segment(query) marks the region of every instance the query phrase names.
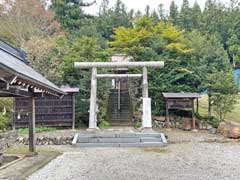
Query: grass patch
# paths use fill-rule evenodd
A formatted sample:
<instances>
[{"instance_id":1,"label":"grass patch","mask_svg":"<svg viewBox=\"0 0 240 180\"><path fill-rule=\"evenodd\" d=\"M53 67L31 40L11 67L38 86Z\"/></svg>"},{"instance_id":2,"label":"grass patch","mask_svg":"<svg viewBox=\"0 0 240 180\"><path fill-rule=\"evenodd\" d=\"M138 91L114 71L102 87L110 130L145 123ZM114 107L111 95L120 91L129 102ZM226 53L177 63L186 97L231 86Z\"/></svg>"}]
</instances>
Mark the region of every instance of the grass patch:
<instances>
[{"instance_id":1,"label":"grass patch","mask_svg":"<svg viewBox=\"0 0 240 180\"><path fill-rule=\"evenodd\" d=\"M234 106L234 108L231 112L227 114L226 119L228 121L230 121L240 124L240 95L237 95L237 102ZM202 95L201 94L201 98L199 98L199 113L201 116L205 116L205 118L208 114L208 98L206 94ZM213 115L216 115L213 110Z\"/></svg>"},{"instance_id":2,"label":"grass patch","mask_svg":"<svg viewBox=\"0 0 240 180\"><path fill-rule=\"evenodd\" d=\"M50 127L49 127L40 127L36 128L36 133L49 132L54 132L58 129ZM18 132L21 134L28 134L29 131L28 128L21 128L17 130L19 131Z\"/></svg>"},{"instance_id":3,"label":"grass patch","mask_svg":"<svg viewBox=\"0 0 240 180\"><path fill-rule=\"evenodd\" d=\"M11 147L6 150L5 153L8 154L23 155L29 155L30 153L28 149L28 147L20 146L14 146L16 147ZM42 154L54 154L59 155L63 153L61 152L56 150L43 148L39 148L38 150L37 148L37 153Z\"/></svg>"},{"instance_id":4,"label":"grass patch","mask_svg":"<svg viewBox=\"0 0 240 180\"><path fill-rule=\"evenodd\" d=\"M169 149L165 148L160 148L154 147L156 148L145 148L144 151L147 152L161 153L170 153L171 151Z\"/></svg>"},{"instance_id":5,"label":"grass patch","mask_svg":"<svg viewBox=\"0 0 240 180\"><path fill-rule=\"evenodd\" d=\"M140 122L136 122L134 126L135 129L138 129L142 127L142 123Z\"/></svg>"},{"instance_id":6,"label":"grass patch","mask_svg":"<svg viewBox=\"0 0 240 180\"><path fill-rule=\"evenodd\" d=\"M108 129L110 127L110 123L106 121L101 121L99 125L99 128L102 129Z\"/></svg>"}]
</instances>

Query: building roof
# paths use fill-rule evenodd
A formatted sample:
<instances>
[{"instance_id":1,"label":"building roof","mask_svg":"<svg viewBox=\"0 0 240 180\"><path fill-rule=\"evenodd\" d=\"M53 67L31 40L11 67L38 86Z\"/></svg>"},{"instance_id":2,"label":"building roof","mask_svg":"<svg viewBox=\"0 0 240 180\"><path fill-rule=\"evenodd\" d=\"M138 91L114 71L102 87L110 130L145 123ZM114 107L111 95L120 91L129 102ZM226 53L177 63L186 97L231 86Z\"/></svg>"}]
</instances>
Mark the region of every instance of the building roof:
<instances>
[{"instance_id":1,"label":"building roof","mask_svg":"<svg viewBox=\"0 0 240 180\"><path fill-rule=\"evenodd\" d=\"M64 92L54 84L48 80L29 66L27 63L28 61L26 57L26 53L15 48L0 40L0 71L2 71L1 78L3 78L3 74L7 76L15 76L15 82L11 82L13 83L17 83L17 82L21 83L28 84L33 87L55 94L67 94Z\"/></svg>"},{"instance_id":2,"label":"building roof","mask_svg":"<svg viewBox=\"0 0 240 180\"><path fill-rule=\"evenodd\" d=\"M14 47L11 45L1 40L0 41L0 48L6 52L14 56L25 63L25 64L29 64L29 59L28 61L27 54L22 49Z\"/></svg>"},{"instance_id":3,"label":"building roof","mask_svg":"<svg viewBox=\"0 0 240 180\"><path fill-rule=\"evenodd\" d=\"M200 98L201 96L197 93L162 93L164 98Z\"/></svg>"}]
</instances>

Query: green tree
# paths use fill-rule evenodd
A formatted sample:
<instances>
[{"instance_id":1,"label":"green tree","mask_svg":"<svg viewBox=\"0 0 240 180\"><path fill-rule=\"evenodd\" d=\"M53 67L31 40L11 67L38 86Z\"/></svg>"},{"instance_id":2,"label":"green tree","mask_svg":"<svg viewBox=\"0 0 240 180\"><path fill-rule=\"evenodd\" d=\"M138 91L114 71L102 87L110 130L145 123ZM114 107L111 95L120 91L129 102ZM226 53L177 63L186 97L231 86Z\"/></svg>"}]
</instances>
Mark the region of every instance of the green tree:
<instances>
[{"instance_id":1,"label":"green tree","mask_svg":"<svg viewBox=\"0 0 240 180\"><path fill-rule=\"evenodd\" d=\"M192 33L188 34L189 42L189 46L193 48L193 51L190 57L192 64L192 69L197 77L198 77L200 83L198 87L198 91L201 92L206 91L208 94L208 113L210 118L212 115L212 106L213 104L212 99L213 93L219 92L219 90L217 91L212 86L215 82L214 78L209 78L216 75L213 75L217 72L224 71L222 72L232 76L232 69L230 64L229 64L227 52L224 49L220 41L217 37L218 36L206 36L200 35L202 34L197 31L193 31ZM218 77L222 79L223 76Z\"/></svg>"},{"instance_id":2,"label":"green tree","mask_svg":"<svg viewBox=\"0 0 240 180\"><path fill-rule=\"evenodd\" d=\"M91 2L84 2L81 0L52 0L52 5L51 7L55 13L56 18L66 30L73 31L77 30L83 26L87 22L83 20L88 17L90 17L86 15L83 10L82 7L90 6L95 3L95 1Z\"/></svg>"},{"instance_id":3,"label":"green tree","mask_svg":"<svg viewBox=\"0 0 240 180\"><path fill-rule=\"evenodd\" d=\"M154 61L163 60L165 61L165 65L164 69L158 70L149 70L149 88L150 96L155 100L151 103L155 114L161 113L162 107L161 92L168 91L173 91L177 92L184 91L192 91L197 85L199 79L194 78L194 73L189 69L188 62L186 58L188 54L191 54L192 49L187 46L186 42L187 40L184 35L183 31L178 30L178 28L169 23L161 21L155 25L151 18L145 16L135 21L133 28L126 28L120 27L114 30L113 41L109 43L113 51L119 53L123 53L128 55L133 56L135 61L142 61L143 59L146 61Z\"/></svg>"},{"instance_id":4,"label":"green tree","mask_svg":"<svg viewBox=\"0 0 240 180\"><path fill-rule=\"evenodd\" d=\"M201 31L205 33L212 34L217 34L222 38L220 39L224 47L224 43L227 41L228 35L228 24L227 15L225 9L225 8L219 1L213 0L207 0L206 3L205 8L202 15L202 20Z\"/></svg>"},{"instance_id":5,"label":"green tree","mask_svg":"<svg viewBox=\"0 0 240 180\"><path fill-rule=\"evenodd\" d=\"M150 17L150 6L148 5L146 5L145 10L145 15L148 17Z\"/></svg>"},{"instance_id":6,"label":"green tree","mask_svg":"<svg viewBox=\"0 0 240 180\"><path fill-rule=\"evenodd\" d=\"M108 40L112 34L113 33L113 29L120 26L126 27L130 27L132 25L131 21L133 17L133 10L132 10L128 12L126 8L125 4L122 3L122 1L118 0L114 6L115 7L109 8L108 5L108 1L103 1L100 7L98 15L100 16L96 17L96 24L98 33L104 38Z\"/></svg>"},{"instance_id":7,"label":"green tree","mask_svg":"<svg viewBox=\"0 0 240 180\"><path fill-rule=\"evenodd\" d=\"M190 30L192 26L191 11L191 9L189 5L189 1L187 0L183 0L183 4L182 4L179 16L179 23L180 27L184 28L185 29Z\"/></svg>"},{"instance_id":8,"label":"green tree","mask_svg":"<svg viewBox=\"0 0 240 180\"><path fill-rule=\"evenodd\" d=\"M191 14L192 28L197 29L199 29L201 25L201 9L198 3L197 2L196 0L191 10Z\"/></svg>"},{"instance_id":9,"label":"green tree","mask_svg":"<svg viewBox=\"0 0 240 180\"><path fill-rule=\"evenodd\" d=\"M229 38L227 43L229 51L228 50L230 57L231 55L233 66L236 67L237 65L237 68L240 64L239 65L240 61L240 40L235 33L231 33L231 34L230 38Z\"/></svg>"},{"instance_id":10,"label":"green tree","mask_svg":"<svg viewBox=\"0 0 240 180\"><path fill-rule=\"evenodd\" d=\"M164 7L164 5L163 4L159 4L158 8L158 12L160 20L165 20L166 18Z\"/></svg>"},{"instance_id":11,"label":"green tree","mask_svg":"<svg viewBox=\"0 0 240 180\"><path fill-rule=\"evenodd\" d=\"M90 89L91 83L90 72L85 70L80 70L73 67L73 63L77 61L78 62L82 62L86 61L91 62L97 61L99 62L108 60L108 55L101 47L98 43L98 39L91 37L81 37L74 40L70 47L69 51L64 57L64 83L74 87L80 87L80 93L76 97L76 119L78 124L84 123L87 124L88 120L89 101L88 100L90 97ZM98 96L101 109L105 107L104 104L106 97L108 86L110 84L102 81L98 81ZM101 116L105 116L102 113ZM105 111L100 111L103 112Z\"/></svg>"},{"instance_id":12,"label":"green tree","mask_svg":"<svg viewBox=\"0 0 240 180\"><path fill-rule=\"evenodd\" d=\"M227 113L232 111L235 103L236 103L236 99L237 87L234 81L234 79L231 71L229 72L219 71L212 74L208 77L209 86L208 89L210 93L211 91L211 97L210 99L215 111L217 114L220 121L224 120L226 116Z\"/></svg>"},{"instance_id":13,"label":"green tree","mask_svg":"<svg viewBox=\"0 0 240 180\"><path fill-rule=\"evenodd\" d=\"M175 25L177 25L178 22L178 18L179 14L177 4L176 6L175 1L172 1L170 7L169 21Z\"/></svg>"}]
</instances>

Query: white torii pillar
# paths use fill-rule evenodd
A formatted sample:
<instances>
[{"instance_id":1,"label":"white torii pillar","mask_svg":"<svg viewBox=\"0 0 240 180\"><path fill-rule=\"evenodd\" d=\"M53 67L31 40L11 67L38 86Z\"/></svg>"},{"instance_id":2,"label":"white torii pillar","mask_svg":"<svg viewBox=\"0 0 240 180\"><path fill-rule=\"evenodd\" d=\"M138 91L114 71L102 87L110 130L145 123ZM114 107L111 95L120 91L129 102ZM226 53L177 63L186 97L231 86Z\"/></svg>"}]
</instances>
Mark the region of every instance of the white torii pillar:
<instances>
[{"instance_id":1,"label":"white torii pillar","mask_svg":"<svg viewBox=\"0 0 240 180\"><path fill-rule=\"evenodd\" d=\"M96 130L97 128L97 103L96 105L97 101L97 68L95 67L92 68L91 79L91 89L90 102L89 119L89 126L88 130Z\"/></svg>"}]
</instances>

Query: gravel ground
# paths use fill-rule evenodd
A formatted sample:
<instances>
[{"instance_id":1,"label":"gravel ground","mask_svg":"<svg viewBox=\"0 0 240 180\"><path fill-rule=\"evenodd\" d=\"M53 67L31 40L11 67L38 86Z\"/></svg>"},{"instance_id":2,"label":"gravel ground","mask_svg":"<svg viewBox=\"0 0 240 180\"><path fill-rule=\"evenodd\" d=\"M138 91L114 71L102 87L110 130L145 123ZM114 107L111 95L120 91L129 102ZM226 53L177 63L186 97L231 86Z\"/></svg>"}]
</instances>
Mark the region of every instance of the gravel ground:
<instances>
[{"instance_id":1,"label":"gravel ground","mask_svg":"<svg viewBox=\"0 0 240 180\"><path fill-rule=\"evenodd\" d=\"M240 143L228 142L230 143L212 143L189 142L185 143L171 144L164 148L151 148L149 149L133 148L73 148L69 146L57 146L56 148L65 151L64 154L55 159L42 169L29 177L29 180L68 180L72 179L81 180L156 180L164 179L169 180L187 180L191 179L198 180L217 180L221 179L232 180L240 180L240 174L239 168L240 164Z\"/></svg>"}]
</instances>

